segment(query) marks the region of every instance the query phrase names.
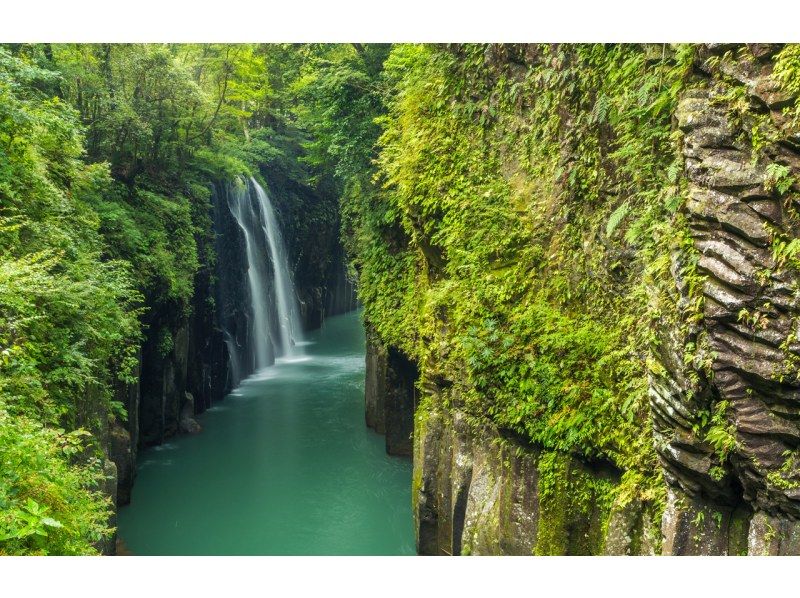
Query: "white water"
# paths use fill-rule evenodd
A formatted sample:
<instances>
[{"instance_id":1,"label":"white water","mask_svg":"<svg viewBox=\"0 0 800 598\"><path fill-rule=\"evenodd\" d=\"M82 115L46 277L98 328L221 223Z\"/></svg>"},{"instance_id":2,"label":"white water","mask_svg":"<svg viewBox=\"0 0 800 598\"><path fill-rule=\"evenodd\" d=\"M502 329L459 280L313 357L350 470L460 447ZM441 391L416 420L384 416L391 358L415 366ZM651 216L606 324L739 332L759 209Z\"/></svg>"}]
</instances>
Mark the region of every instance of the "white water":
<instances>
[{"instance_id":1,"label":"white water","mask_svg":"<svg viewBox=\"0 0 800 598\"><path fill-rule=\"evenodd\" d=\"M247 276L250 293L252 318L249 324L252 352L252 369L257 371L270 366L276 356L285 360L296 360L304 355L298 304L290 275L285 248L273 206L265 190L251 177L249 183L241 178L236 180L228 191L228 207L244 235L247 263ZM234 360L237 353L233 338L225 338L229 345L229 352ZM238 379L241 369L239 363L232 363L234 376ZM274 299L274 310L270 307Z\"/></svg>"},{"instance_id":2,"label":"white water","mask_svg":"<svg viewBox=\"0 0 800 598\"><path fill-rule=\"evenodd\" d=\"M255 189L261 214L261 224L269 252L274 274L274 283L276 307L278 323L279 354L284 357L298 357L303 355L301 329L299 318L299 311L294 289L289 273L288 261L284 244L271 202L266 192L255 179L251 178L251 183Z\"/></svg>"},{"instance_id":3,"label":"white water","mask_svg":"<svg viewBox=\"0 0 800 598\"><path fill-rule=\"evenodd\" d=\"M254 366L256 370L264 368L270 365L269 321L267 309L267 300L265 280L263 275L262 260L258 250L256 236L259 232L256 226L257 218L253 208L248 187L244 181L237 179L228 193L228 205L231 213L244 233L248 268L247 274L252 306L253 319L251 325Z\"/></svg>"},{"instance_id":4,"label":"white water","mask_svg":"<svg viewBox=\"0 0 800 598\"><path fill-rule=\"evenodd\" d=\"M231 381L233 386L236 386L242 378L241 371L242 371L240 366L238 357L239 353L235 340L228 332L229 331L223 329L224 341L227 347L230 360L232 380Z\"/></svg>"}]
</instances>

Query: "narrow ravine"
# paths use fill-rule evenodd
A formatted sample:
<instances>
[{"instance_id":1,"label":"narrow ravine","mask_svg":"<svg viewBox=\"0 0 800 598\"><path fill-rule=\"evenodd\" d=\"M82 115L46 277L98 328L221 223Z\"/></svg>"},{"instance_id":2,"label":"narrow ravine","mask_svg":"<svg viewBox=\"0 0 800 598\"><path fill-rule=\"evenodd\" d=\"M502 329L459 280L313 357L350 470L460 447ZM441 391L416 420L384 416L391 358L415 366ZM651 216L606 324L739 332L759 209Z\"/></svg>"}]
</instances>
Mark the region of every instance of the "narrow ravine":
<instances>
[{"instance_id":1,"label":"narrow ravine","mask_svg":"<svg viewBox=\"0 0 800 598\"><path fill-rule=\"evenodd\" d=\"M197 436L181 436L141 454L130 506L120 509L118 523L121 542L134 555L393 555L414 554L410 491L411 463L406 459L385 455L383 438L365 427L363 406L365 338L358 311L328 319L321 330L309 333L304 358L281 359L244 381L240 387L198 419L205 430Z\"/></svg>"}]
</instances>

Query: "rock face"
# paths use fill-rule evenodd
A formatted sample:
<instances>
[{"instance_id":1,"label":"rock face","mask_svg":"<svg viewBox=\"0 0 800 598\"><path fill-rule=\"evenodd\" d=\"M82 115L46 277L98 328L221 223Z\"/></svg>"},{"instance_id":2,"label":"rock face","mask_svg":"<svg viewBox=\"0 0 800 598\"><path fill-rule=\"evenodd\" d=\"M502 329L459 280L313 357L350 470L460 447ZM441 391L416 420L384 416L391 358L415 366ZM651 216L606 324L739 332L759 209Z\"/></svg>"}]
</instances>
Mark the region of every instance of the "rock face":
<instances>
[{"instance_id":1,"label":"rock face","mask_svg":"<svg viewBox=\"0 0 800 598\"><path fill-rule=\"evenodd\" d=\"M141 391L140 414L140 444L147 446L160 443L177 432L180 409L186 386L186 377L188 358L188 331L186 325L179 326L170 339L171 348L165 355L163 352L162 335L169 334L169 328L163 325L155 327L162 333L150 335L146 340L143 349L143 358L140 385Z\"/></svg>"},{"instance_id":2,"label":"rock face","mask_svg":"<svg viewBox=\"0 0 800 598\"><path fill-rule=\"evenodd\" d=\"M559 554L578 555L601 554L654 554L660 543L658 526L653 517L655 507L634 501L624 504L610 504L605 498L608 490L618 482L619 472L603 465L590 466L566 455L544 452L505 437L490 425L470 423L462 412L423 409L416 415L414 440L412 498L418 553L425 555L504 555Z\"/></svg>"},{"instance_id":3,"label":"rock face","mask_svg":"<svg viewBox=\"0 0 800 598\"><path fill-rule=\"evenodd\" d=\"M367 325L366 371L365 386L365 413L367 425L386 437L386 450L388 454L410 456L412 452L413 416L416 405L416 391L415 386L418 376L417 366L400 351L393 347L387 347L381 343L369 325Z\"/></svg>"},{"instance_id":4,"label":"rock face","mask_svg":"<svg viewBox=\"0 0 800 598\"><path fill-rule=\"evenodd\" d=\"M797 458L800 441L800 382L797 377L798 341L798 272L776 258L782 241L798 237L796 210L774 173L793 186L800 169L800 158L780 109L786 103L771 75L776 46L757 45L724 54L728 48L701 47L697 61L699 74L680 100L676 118L683 140L688 196L685 212L691 246L688 253L674 255L672 269L676 284L677 305L685 316L682 327L661 331L663 343L656 356L664 370L652 376L650 389L655 441L670 489L663 524L665 554L797 554L800 550L800 470ZM750 132L758 131L767 141L757 145ZM745 109L733 105L733 97L745 98ZM696 272L686 265L696 262Z\"/></svg>"}]
</instances>

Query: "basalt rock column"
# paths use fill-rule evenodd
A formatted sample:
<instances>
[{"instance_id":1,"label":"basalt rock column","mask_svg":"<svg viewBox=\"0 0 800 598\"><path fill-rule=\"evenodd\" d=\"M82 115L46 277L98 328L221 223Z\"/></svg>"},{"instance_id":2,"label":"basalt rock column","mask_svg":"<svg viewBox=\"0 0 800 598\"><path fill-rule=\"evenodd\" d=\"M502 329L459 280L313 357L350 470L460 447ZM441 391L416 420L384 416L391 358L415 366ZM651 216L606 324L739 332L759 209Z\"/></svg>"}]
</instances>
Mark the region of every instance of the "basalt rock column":
<instances>
[{"instance_id":1,"label":"basalt rock column","mask_svg":"<svg viewBox=\"0 0 800 598\"><path fill-rule=\"evenodd\" d=\"M698 75L682 96L676 116L683 138L688 197L684 213L692 246L689 254L676 254L673 259L678 308L688 314L687 306L695 305L698 312L679 329L662 330L662 343L655 355L662 368L651 377L651 400L656 444L670 489L663 524L665 554L799 554L800 546L800 465L797 460L800 443L800 385L796 368L800 354L797 332L799 273L780 258L780 245L800 235L792 194L800 169L800 151L782 110L789 98L783 97L772 74L776 47L756 45L749 47L700 47L697 61ZM694 292L685 274L693 262L701 284ZM755 130L763 141L751 137Z\"/></svg>"}]
</instances>

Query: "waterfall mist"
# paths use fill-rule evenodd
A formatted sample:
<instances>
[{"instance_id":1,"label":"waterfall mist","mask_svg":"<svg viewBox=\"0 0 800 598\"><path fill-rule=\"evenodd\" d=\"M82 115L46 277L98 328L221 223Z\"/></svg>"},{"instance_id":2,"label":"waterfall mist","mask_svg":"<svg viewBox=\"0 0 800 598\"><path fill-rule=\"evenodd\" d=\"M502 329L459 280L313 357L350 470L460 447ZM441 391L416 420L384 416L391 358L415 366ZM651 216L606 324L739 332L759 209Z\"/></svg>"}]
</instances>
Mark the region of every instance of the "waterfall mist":
<instances>
[{"instance_id":1,"label":"waterfall mist","mask_svg":"<svg viewBox=\"0 0 800 598\"><path fill-rule=\"evenodd\" d=\"M250 373L271 365L278 358L290 358L302 356L302 331L296 294L288 264L287 254L274 208L266 191L252 176L249 180L238 178L225 187L227 206L244 240L244 260L248 301L242 307L246 324L243 331L240 325L237 331L224 330L225 341L228 347L233 375L237 382Z\"/></svg>"},{"instance_id":2,"label":"waterfall mist","mask_svg":"<svg viewBox=\"0 0 800 598\"><path fill-rule=\"evenodd\" d=\"M283 240L271 202L266 192L252 177L250 181L255 190L261 214L261 225L266 240L270 258L273 267L275 304L278 322L277 330L279 343L279 354L285 356L297 356L302 354L302 348L295 344L301 340L301 328L295 291L289 274L288 261Z\"/></svg>"}]
</instances>

